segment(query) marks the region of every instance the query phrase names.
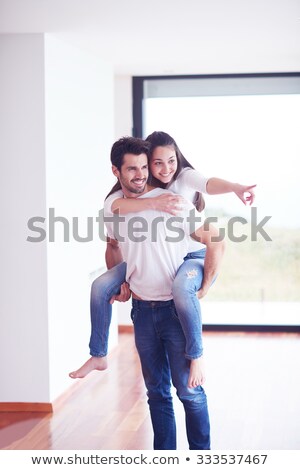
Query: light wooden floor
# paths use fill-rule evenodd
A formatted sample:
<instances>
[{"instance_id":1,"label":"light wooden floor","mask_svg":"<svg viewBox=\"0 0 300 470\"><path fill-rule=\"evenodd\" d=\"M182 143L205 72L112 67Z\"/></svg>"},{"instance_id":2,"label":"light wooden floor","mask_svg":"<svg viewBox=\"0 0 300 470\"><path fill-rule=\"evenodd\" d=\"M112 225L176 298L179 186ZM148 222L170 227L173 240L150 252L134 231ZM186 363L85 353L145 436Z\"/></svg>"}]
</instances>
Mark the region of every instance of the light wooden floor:
<instances>
[{"instance_id":1,"label":"light wooden floor","mask_svg":"<svg viewBox=\"0 0 300 470\"><path fill-rule=\"evenodd\" d=\"M206 390L209 402L213 449L300 449L300 334L266 333L237 333L205 332L204 340L207 375ZM152 432L138 358L134 347L133 336L129 334L121 334L119 345L111 355L109 369L104 372L94 372L84 379L75 383L70 382L70 391L55 403L53 414L37 413L0 413L0 448L7 449L152 449ZM181 404L175 397L175 406L178 428L178 449L188 449L185 434L184 417Z\"/></svg>"}]
</instances>

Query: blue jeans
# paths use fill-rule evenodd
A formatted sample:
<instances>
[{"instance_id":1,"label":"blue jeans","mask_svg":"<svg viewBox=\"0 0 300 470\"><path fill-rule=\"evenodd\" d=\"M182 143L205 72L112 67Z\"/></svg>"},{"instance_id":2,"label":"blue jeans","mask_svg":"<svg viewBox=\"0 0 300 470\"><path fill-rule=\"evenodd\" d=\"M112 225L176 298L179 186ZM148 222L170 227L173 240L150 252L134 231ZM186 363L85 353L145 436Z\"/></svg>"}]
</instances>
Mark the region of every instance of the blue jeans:
<instances>
[{"instance_id":1,"label":"blue jeans","mask_svg":"<svg viewBox=\"0 0 300 470\"><path fill-rule=\"evenodd\" d=\"M178 316L186 339L186 347L185 354L187 359L194 359L199 357L203 354L202 337L202 324L200 304L196 294L202 284L204 269L204 263L206 248L195 252L188 253L178 271L174 280L172 290L173 298Z\"/></svg>"},{"instance_id":2,"label":"blue jeans","mask_svg":"<svg viewBox=\"0 0 300 470\"><path fill-rule=\"evenodd\" d=\"M110 302L111 297L119 293L121 284L125 282L126 270L126 263L122 262L104 273L100 276L92 283L90 304L91 324L92 328L89 346L91 356L106 356L107 354L109 329L111 321L112 311L112 306Z\"/></svg>"},{"instance_id":3,"label":"blue jeans","mask_svg":"<svg viewBox=\"0 0 300 470\"><path fill-rule=\"evenodd\" d=\"M177 312L186 338L186 347L185 354L187 359L194 359L201 356L203 352L202 341L202 328L201 313L199 301L196 296L196 292L200 289L202 282L204 261L206 250L203 249L198 251L187 254L176 275L173 285L172 293ZM111 297L119 293L121 284L125 282L126 270L126 264L124 261L103 274L93 282L91 292L91 322L92 328L90 342L90 354L93 356L105 356L107 353L109 329L111 320L112 308L109 302Z\"/></svg>"},{"instance_id":4,"label":"blue jeans","mask_svg":"<svg viewBox=\"0 0 300 470\"><path fill-rule=\"evenodd\" d=\"M154 450L176 450L176 426L171 393L171 380L176 389L178 397L184 406L186 418L186 431L190 449L198 450L203 449L210 449L210 427L206 395L202 387L188 388L187 385L190 368L190 362L185 356L186 340L172 300L168 301L144 301L132 299L132 309L131 316L134 324L135 340L141 363L143 376L147 390L148 401L154 434Z\"/></svg>"}]
</instances>

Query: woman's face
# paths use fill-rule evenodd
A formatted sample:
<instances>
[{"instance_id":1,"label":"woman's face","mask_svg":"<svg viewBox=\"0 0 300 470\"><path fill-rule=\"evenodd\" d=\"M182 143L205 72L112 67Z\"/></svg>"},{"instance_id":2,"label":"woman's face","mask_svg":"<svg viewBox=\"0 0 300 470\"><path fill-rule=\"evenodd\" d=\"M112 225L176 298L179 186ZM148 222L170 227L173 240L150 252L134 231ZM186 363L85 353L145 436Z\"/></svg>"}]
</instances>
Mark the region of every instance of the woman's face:
<instances>
[{"instance_id":1,"label":"woman's face","mask_svg":"<svg viewBox=\"0 0 300 470\"><path fill-rule=\"evenodd\" d=\"M159 180L163 183L168 183L172 180L175 173L177 169L177 159L175 149L171 146L159 146L154 149L150 161L150 170L153 176Z\"/></svg>"}]
</instances>

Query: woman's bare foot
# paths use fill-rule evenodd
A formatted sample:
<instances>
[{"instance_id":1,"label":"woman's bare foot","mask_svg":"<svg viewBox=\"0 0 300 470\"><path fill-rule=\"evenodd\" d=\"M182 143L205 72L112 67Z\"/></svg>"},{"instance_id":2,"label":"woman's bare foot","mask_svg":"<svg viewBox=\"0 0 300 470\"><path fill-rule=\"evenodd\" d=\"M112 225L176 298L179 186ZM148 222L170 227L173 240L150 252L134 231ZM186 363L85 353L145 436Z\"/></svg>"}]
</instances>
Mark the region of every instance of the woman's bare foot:
<instances>
[{"instance_id":1,"label":"woman's bare foot","mask_svg":"<svg viewBox=\"0 0 300 470\"><path fill-rule=\"evenodd\" d=\"M190 388L194 388L198 386L203 384L205 380L204 365L204 361L203 356L199 357L199 358L191 360L190 365L190 372L188 380L188 387Z\"/></svg>"},{"instance_id":2,"label":"woman's bare foot","mask_svg":"<svg viewBox=\"0 0 300 470\"><path fill-rule=\"evenodd\" d=\"M107 358L106 356L100 357L95 357L93 356L85 362L79 369L70 373L69 376L72 378L83 378L93 370L97 370L101 371L107 369Z\"/></svg>"}]
</instances>

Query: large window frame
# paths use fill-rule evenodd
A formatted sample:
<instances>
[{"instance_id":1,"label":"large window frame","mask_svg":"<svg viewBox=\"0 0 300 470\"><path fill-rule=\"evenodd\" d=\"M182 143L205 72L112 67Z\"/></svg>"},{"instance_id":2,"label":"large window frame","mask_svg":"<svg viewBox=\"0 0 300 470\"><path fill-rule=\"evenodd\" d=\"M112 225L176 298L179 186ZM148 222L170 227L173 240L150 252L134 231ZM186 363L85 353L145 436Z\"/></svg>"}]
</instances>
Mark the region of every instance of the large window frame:
<instances>
[{"instance_id":1,"label":"large window frame","mask_svg":"<svg viewBox=\"0 0 300 470\"><path fill-rule=\"evenodd\" d=\"M135 137L143 137L143 103L147 93L146 89L147 83L162 82L171 82L172 86L163 87L162 95L154 94L161 92L151 91L152 96L206 96L218 95L222 96L226 95L277 94L295 93L300 91L300 72L284 72L286 73L238 74L200 75L144 76L134 76L132 79L132 102L133 124L132 135ZM177 87L172 84L180 83L181 88L179 92ZM184 88L182 85L183 81L189 85ZM202 83L204 85L197 86Z\"/></svg>"},{"instance_id":2,"label":"large window frame","mask_svg":"<svg viewBox=\"0 0 300 470\"><path fill-rule=\"evenodd\" d=\"M180 96L250 95L265 94L287 94L300 93L300 72L285 72L287 73L239 74L199 75L155 76L136 76L132 78L133 114L133 124L132 135L136 137L145 137L143 130L143 106L145 98L159 96L163 97ZM206 330L255 331L290 332L300 332L300 326L296 325L239 325L205 324L202 329ZM155 80L158 85L156 88L155 84ZM179 83L179 88L175 85ZM187 86L182 85L185 82Z\"/></svg>"}]
</instances>

